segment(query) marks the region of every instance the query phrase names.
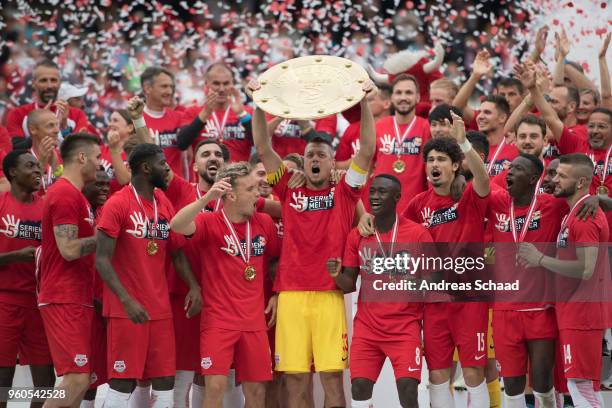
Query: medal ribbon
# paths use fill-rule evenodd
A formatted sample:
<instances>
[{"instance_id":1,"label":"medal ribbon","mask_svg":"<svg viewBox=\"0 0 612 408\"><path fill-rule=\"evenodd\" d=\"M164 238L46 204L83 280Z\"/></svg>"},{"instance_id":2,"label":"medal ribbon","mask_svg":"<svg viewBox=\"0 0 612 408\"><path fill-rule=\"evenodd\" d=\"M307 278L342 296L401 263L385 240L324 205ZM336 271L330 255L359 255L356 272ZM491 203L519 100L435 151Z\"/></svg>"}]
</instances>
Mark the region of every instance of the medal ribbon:
<instances>
[{"instance_id":1,"label":"medal ribbon","mask_svg":"<svg viewBox=\"0 0 612 408\"><path fill-rule=\"evenodd\" d=\"M233 238L237 245L240 254L242 258L246 265L249 265L251 254L251 232L250 223L251 222L247 221L246 228L246 256L243 250L241 244L233 227L233 226L227 217L223 209L220 210L222 214L225 222Z\"/></svg>"},{"instance_id":2,"label":"medal ribbon","mask_svg":"<svg viewBox=\"0 0 612 408\"><path fill-rule=\"evenodd\" d=\"M225 112L221 123L220 123L216 114L216 112L212 112L212 117L214 125L218 131L219 137L219 141L223 141L224 134L224 130L228 117L230 109L230 106L228 106Z\"/></svg>"},{"instance_id":3,"label":"medal ribbon","mask_svg":"<svg viewBox=\"0 0 612 408\"><path fill-rule=\"evenodd\" d=\"M517 236L517 230L515 218L514 201L511 202L510 210L510 214L511 230L514 242L517 243L524 241L524 239L529 228L529 224L536 206L538 192L542 178L540 178L537 183L534 192L533 198L527 213L523 226L520 232L520 236Z\"/></svg>"},{"instance_id":4,"label":"medal ribbon","mask_svg":"<svg viewBox=\"0 0 612 408\"><path fill-rule=\"evenodd\" d=\"M571 208L569 213L564 217L562 221L560 230L557 239L558 242L559 240L561 235L565 229L570 217L572 216L575 210L578 206L580 204L592 195L586 194L578 200Z\"/></svg>"},{"instance_id":5,"label":"medal ribbon","mask_svg":"<svg viewBox=\"0 0 612 408\"><path fill-rule=\"evenodd\" d=\"M392 229L391 246L389 256L387 256L383 248L382 244L381 239L377 230L375 228L375 236L378 243L378 245L384 257L388 258L393 256L394 248L396 239L398 224L398 218L396 213L395 221Z\"/></svg>"},{"instance_id":6,"label":"medal ribbon","mask_svg":"<svg viewBox=\"0 0 612 408\"><path fill-rule=\"evenodd\" d=\"M408 135L414 126L416 121L416 114L413 119L406 129L402 135L400 135L399 126L397 122L395 115L393 119L395 134L395 141L397 142L398 150L398 154L397 152L398 159L399 159L401 152L401 148L404 140Z\"/></svg>"},{"instance_id":7,"label":"medal ribbon","mask_svg":"<svg viewBox=\"0 0 612 408\"><path fill-rule=\"evenodd\" d=\"M505 144L505 139L503 139L501 143L498 146L493 156L487 166L487 173L490 175L494 165L497 157L501 151L501 150Z\"/></svg>"},{"instance_id":8,"label":"medal ribbon","mask_svg":"<svg viewBox=\"0 0 612 408\"><path fill-rule=\"evenodd\" d=\"M154 195L153 196L154 218L154 226L151 225L151 222L147 215L147 214L136 190L134 186L130 182L130 186L139 206L143 213L145 218L147 219L147 227L153 239L155 239L157 235L156 227L158 223L158 213L157 204Z\"/></svg>"},{"instance_id":9,"label":"medal ribbon","mask_svg":"<svg viewBox=\"0 0 612 408\"><path fill-rule=\"evenodd\" d=\"M46 178L47 178L47 182L45 184L45 180L43 176L43 178L41 178L43 190L46 191L46 187L51 184L52 184L52 179L53 173L52 168L50 164L46 164L48 168ZM39 160L38 157L34 151L33 147L32 149L30 149L31 154L37 159L35 160Z\"/></svg>"}]
</instances>

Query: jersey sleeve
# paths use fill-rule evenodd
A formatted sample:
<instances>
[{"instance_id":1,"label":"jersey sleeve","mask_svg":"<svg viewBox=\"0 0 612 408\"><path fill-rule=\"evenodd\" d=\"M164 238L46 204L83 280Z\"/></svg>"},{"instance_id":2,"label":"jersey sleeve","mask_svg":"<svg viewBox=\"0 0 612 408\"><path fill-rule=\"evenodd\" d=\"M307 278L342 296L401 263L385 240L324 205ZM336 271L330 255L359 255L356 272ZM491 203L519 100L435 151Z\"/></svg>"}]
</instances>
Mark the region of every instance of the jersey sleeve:
<instances>
[{"instance_id":1,"label":"jersey sleeve","mask_svg":"<svg viewBox=\"0 0 612 408\"><path fill-rule=\"evenodd\" d=\"M557 143L557 146L561 155L573 153L586 153L588 150L588 145L586 141L566 127L564 127L562 133L561 137Z\"/></svg>"},{"instance_id":2,"label":"jersey sleeve","mask_svg":"<svg viewBox=\"0 0 612 408\"><path fill-rule=\"evenodd\" d=\"M121 202L120 197L115 195L109 199L103 207L102 213L98 223L97 228L101 230L109 236L116 239L119 235L126 215L126 211L128 211L128 206Z\"/></svg>"},{"instance_id":3,"label":"jersey sleeve","mask_svg":"<svg viewBox=\"0 0 612 408\"><path fill-rule=\"evenodd\" d=\"M208 223L211 217L214 213L207 212L205 213L201 213L197 215L194 221L196 227L196 231L190 239L198 242L204 242L208 234L207 233L207 229Z\"/></svg>"},{"instance_id":4,"label":"jersey sleeve","mask_svg":"<svg viewBox=\"0 0 612 408\"><path fill-rule=\"evenodd\" d=\"M419 196L415 196L409 203L404 212L403 216L408 219L420 225L422 221L420 219L418 210L419 204L418 200Z\"/></svg>"},{"instance_id":5,"label":"jersey sleeve","mask_svg":"<svg viewBox=\"0 0 612 408\"><path fill-rule=\"evenodd\" d=\"M348 235L347 240L345 247L342 261L342 265L346 267L355 267L359 268L360 264L359 250L359 246L361 239L358 231L355 227Z\"/></svg>"},{"instance_id":6,"label":"jersey sleeve","mask_svg":"<svg viewBox=\"0 0 612 408\"><path fill-rule=\"evenodd\" d=\"M591 243L595 244L599 244L600 238L600 229L596 223L596 220L590 219L584 221L577 219L571 229L571 233L573 236L573 241L579 244ZM576 245L579 246L585 246L583 245Z\"/></svg>"}]
</instances>

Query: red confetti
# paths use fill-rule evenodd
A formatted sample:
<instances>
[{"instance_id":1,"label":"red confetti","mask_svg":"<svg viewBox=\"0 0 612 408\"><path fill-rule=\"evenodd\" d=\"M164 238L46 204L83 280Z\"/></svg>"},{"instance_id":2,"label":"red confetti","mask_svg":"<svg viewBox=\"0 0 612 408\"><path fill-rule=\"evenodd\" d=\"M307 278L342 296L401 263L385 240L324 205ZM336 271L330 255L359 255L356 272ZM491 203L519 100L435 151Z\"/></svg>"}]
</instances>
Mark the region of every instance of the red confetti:
<instances>
[{"instance_id":1,"label":"red confetti","mask_svg":"<svg viewBox=\"0 0 612 408\"><path fill-rule=\"evenodd\" d=\"M553 25L554 25L556 26L560 24L560 21L557 19L553 19Z\"/></svg>"},{"instance_id":2,"label":"red confetti","mask_svg":"<svg viewBox=\"0 0 612 408\"><path fill-rule=\"evenodd\" d=\"M490 31L493 36L497 34L498 30L498 27L492 26L494 27L491 27Z\"/></svg>"},{"instance_id":3,"label":"red confetti","mask_svg":"<svg viewBox=\"0 0 612 408\"><path fill-rule=\"evenodd\" d=\"M582 9L578 9L575 11L579 14L582 14L583 12L583 10Z\"/></svg>"},{"instance_id":4,"label":"red confetti","mask_svg":"<svg viewBox=\"0 0 612 408\"><path fill-rule=\"evenodd\" d=\"M604 9L607 7L607 3L603 2L601 4L601 8Z\"/></svg>"},{"instance_id":5,"label":"red confetti","mask_svg":"<svg viewBox=\"0 0 612 408\"><path fill-rule=\"evenodd\" d=\"M408 1L407 3L406 1L406 8L409 9L413 9L414 7L414 3L412 1Z\"/></svg>"},{"instance_id":6,"label":"red confetti","mask_svg":"<svg viewBox=\"0 0 612 408\"><path fill-rule=\"evenodd\" d=\"M568 2L568 4L567 2L565 6L567 7L571 7L569 8L573 7L573 3L571 2Z\"/></svg>"}]
</instances>

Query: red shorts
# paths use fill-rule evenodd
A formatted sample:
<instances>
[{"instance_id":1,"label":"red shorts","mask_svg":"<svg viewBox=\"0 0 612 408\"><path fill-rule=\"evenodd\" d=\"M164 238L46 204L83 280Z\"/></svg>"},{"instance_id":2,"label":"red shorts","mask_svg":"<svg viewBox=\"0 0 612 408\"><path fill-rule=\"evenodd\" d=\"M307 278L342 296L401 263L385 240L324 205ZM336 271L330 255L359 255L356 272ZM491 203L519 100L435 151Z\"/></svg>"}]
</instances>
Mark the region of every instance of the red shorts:
<instances>
[{"instance_id":1,"label":"red shorts","mask_svg":"<svg viewBox=\"0 0 612 408\"><path fill-rule=\"evenodd\" d=\"M601 371L601 347L603 335L603 330L599 329L593 330L581 330L563 329L559 331L559 336L562 352L561 356L563 364L563 374L566 379L583 379L596 381L600 381Z\"/></svg>"},{"instance_id":2,"label":"red shorts","mask_svg":"<svg viewBox=\"0 0 612 408\"><path fill-rule=\"evenodd\" d=\"M0 302L0 366L5 367L15 366L17 362L17 357L19 354L19 363L22 365L52 365L52 360L40 313L37 308L31 308Z\"/></svg>"},{"instance_id":3,"label":"red shorts","mask_svg":"<svg viewBox=\"0 0 612 408\"><path fill-rule=\"evenodd\" d=\"M271 360L264 357L270 354L267 330L248 332L215 328L204 328L201 333L200 338L201 360L201 375L227 375L232 364L236 371L236 382L260 382L272 380L272 365Z\"/></svg>"},{"instance_id":4,"label":"red shorts","mask_svg":"<svg viewBox=\"0 0 612 408\"><path fill-rule=\"evenodd\" d=\"M501 367L501 377L514 377L526 375L528 371L528 357L527 342L532 340L557 339L557 328L555 311L552 307L546 310L521 312L517 311L493 310L493 335L496 357Z\"/></svg>"},{"instance_id":5,"label":"red shorts","mask_svg":"<svg viewBox=\"0 0 612 408\"><path fill-rule=\"evenodd\" d=\"M426 303L424 309L424 339L425 357L430 370L444 369L452 367L454 349L457 348L462 367L485 366L487 361L488 304L483 302L472 302L458 303L441 302L439 303Z\"/></svg>"},{"instance_id":6,"label":"red shorts","mask_svg":"<svg viewBox=\"0 0 612 408\"><path fill-rule=\"evenodd\" d=\"M199 350L200 316L199 314L188 319L184 307L184 296L178 295L172 295L170 297L174 323L174 332L176 344L176 370L197 371L199 368Z\"/></svg>"},{"instance_id":7,"label":"red shorts","mask_svg":"<svg viewBox=\"0 0 612 408\"><path fill-rule=\"evenodd\" d=\"M93 307L76 304L49 304L40 307L40 311L49 344L54 366L58 376L62 376L67 373L91 373L91 336L94 313Z\"/></svg>"},{"instance_id":8,"label":"red shorts","mask_svg":"<svg viewBox=\"0 0 612 408\"><path fill-rule=\"evenodd\" d=\"M107 370L109 379L117 378L126 379L149 379L175 375L176 368L175 361L175 345L173 324L172 319L151 320L141 324L137 324L126 318L108 318L107 330L108 343L107 348Z\"/></svg>"},{"instance_id":9,"label":"red shorts","mask_svg":"<svg viewBox=\"0 0 612 408\"><path fill-rule=\"evenodd\" d=\"M91 371L91 382L90 389L94 389L108 381L107 370L107 342L106 323L103 317L95 312L92 328L92 348Z\"/></svg>"},{"instance_id":10,"label":"red shorts","mask_svg":"<svg viewBox=\"0 0 612 408\"><path fill-rule=\"evenodd\" d=\"M421 341L409 338L394 340L375 340L359 337L353 337L350 348L350 369L351 381L357 378L365 378L376 383L386 358L389 358L394 370L396 380L402 378L413 378L420 381L421 377L421 361L422 354L421 345Z\"/></svg>"}]
</instances>

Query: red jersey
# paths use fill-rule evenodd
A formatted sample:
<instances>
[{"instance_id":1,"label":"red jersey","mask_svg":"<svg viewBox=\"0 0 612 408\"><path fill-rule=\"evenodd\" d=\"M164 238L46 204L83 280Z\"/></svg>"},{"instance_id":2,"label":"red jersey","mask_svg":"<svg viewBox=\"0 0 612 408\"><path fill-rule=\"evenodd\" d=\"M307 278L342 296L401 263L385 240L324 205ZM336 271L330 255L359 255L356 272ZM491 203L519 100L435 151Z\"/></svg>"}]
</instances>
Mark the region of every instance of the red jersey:
<instances>
[{"instance_id":1,"label":"red jersey","mask_svg":"<svg viewBox=\"0 0 612 408\"><path fill-rule=\"evenodd\" d=\"M335 155L335 161L345 161L350 159L358 153L360 146L360 122L358 121L350 124L346 129L340 140L340 142L336 150Z\"/></svg>"},{"instance_id":2,"label":"red jersey","mask_svg":"<svg viewBox=\"0 0 612 408\"><path fill-rule=\"evenodd\" d=\"M423 302L389 302L385 301L377 302L363 301L363 290L366 285L362 282L377 280L380 276L360 269L362 281L354 327L354 336L368 338L375 340L397 340L403 336L409 335L412 324L417 321L420 325L423 315ZM369 244L368 246L378 243L375 235L365 238L360 235L356 228L349 233L342 262L343 266L358 268L364 264L359 254L363 246ZM425 228L403 217L399 217L399 222L395 243L416 243L433 242L431 235ZM379 233L381 243L390 243L392 238L392 230L384 233Z\"/></svg>"},{"instance_id":3,"label":"red jersey","mask_svg":"<svg viewBox=\"0 0 612 408\"><path fill-rule=\"evenodd\" d=\"M59 252L54 235L53 228L59 225L72 225L78 227L78 239L94 236L94 214L88 201L78 189L69 181L65 178L61 177L48 189L44 201L42 221L42 234L45 238L42 242L41 267L40 272L38 301L39 305L54 303L72 303L90 306L93 300L93 272L94 254L82 257L72 261L66 261Z\"/></svg>"},{"instance_id":4,"label":"red jersey","mask_svg":"<svg viewBox=\"0 0 612 408\"><path fill-rule=\"evenodd\" d=\"M30 137L30 136L27 126L27 117L29 113L36 109L43 109L36 102L28 104L22 105L12 109L7 113L6 126L10 137ZM69 107L67 123L72 133L89 130L90 125L84 112L79 109L73 107ZM57 108L53 105L48 108L49 110L55 113Z\"/></svg>"},{"instance_id":5,"label":"red jersey","mask_svg":"<svg viewBox=\"0 0 612 408\"><path fill-rule=\"evenodd\" d=\"M6 128L2 126L0 126L0 151L9 152L13 150L12 142L8 132Z\"/></svg>"},{"instance_id":6,"label":"red jersey","mask_svg":"<svg viewBox=\"0 0 612 408\"><path fill-rule=\"evenodd\" d=\"M195 218L196 230L191 240L200 251L201 262L198 266L202 277L203 296L204 300L201 321L201 328L218 328L243 331L258 331L267 329L264 312L264 275L267 262L272 258L278 257L280 245L272 219L266 214L254 213L250 220L251 239L249 264L255 268L256 275L253 281L245 280L245 264L237 245L241 246L243 253L248 256L246 239L247 223L231 224L240 243L237 242L225 221L223 211L211 213L201 213Z\"/></svg>"},{"instance_id":7,"label":"red jersey","mask_svg":"<svg viewBox=\"0 0 612 408\"><path fill-rule=\"evenodd\" d=\"M149 130L155 135L156 143L162 148L167 161L170 167L175 174L181 177L187 177L189 170L189 164L186 162L187 158L186 154L177 147L177 136L181 128L187 124L182 114L171 109L165 109L161 116L152 116L146 108L143 113L143 117Z\"/></svg>"},{"instance_id":8,"label":"red jersey","mask_svg":"<svg viewBox=\"0 0 612 408\"><path fill-rule=\"evenodd\" d=\"M495 176L505 170L508 170L511 163L519 154L517 148L512 144L505 142L501 145L491 145L489 149L489 154L487 159L485 165L490 176Z\"/></svg>"},{"instance_id":9,"label":"red jersey","mask_svg":"<svg viewBox=\"0 0 612 408\"><path fill-rule=\"evenodd\" d=\"M403 215L427 228L436 242L483 242L484 236L484 223L489 196L480 198L473 188L471 181L466 187L459 201L455 203L450 195L446 196L439 196L433 188L419 194L411 200Z\"/></svg>"},{"instance_id":10,"label":"red jersey","mask_svg":"<svg viewBox=\"0 0 612 408\"><path fill-rule=\"evenodd\" d=\"M427 120L416 116L412 124L398 125L399 134L396 134L395 124L395 116L389 116L376 121L377 148L376 146L374 176L385 173L394 175L400 180L402 187L402 196L397 206L400 213L405 209L411 197L426 190L427 186L425 163L422 157L423 148L430 137L429 124ZM399 160L404 163L405 169L402 173L396 173L393 169L393 164ZM397 141L405 134L401 142Z\"/></svg>"},{"instance_id":11,"label":"red jersey","mask_svg":"<svg viewBox=\"0 0 612 408\"><path fill-rule=\"evenodd\" d=\"M218 110L213 112L207 121L198 138L195 139L192 145L195 147L200 140L213 139L225 144L230 153L231 162L248 161L253 143L250 124L243 125L239 118L229 106L224 110ZM200 106L193 106L185 110L185 117L190 124L198 115L203 108ZM245 110L252 115L252 109L246 106Z\"/></svg>"},{"instance_id":12,"label":"red jersey","mask_svg":"<svg viewBox=\"0 0 612 408\"><path fill-rule=\"evenodd\" d=\"M0 254L14 251L29 247L38 247L41 243L41 224L43 208L43 199L36 195L31 203L20 203L10 192L0 193ZM0 302L34 308L36 307L36 289L35 266L34 262L23 262L0 265Z\"/></svg>"},{"instance_id":13,"label":"red jersey","mask_svg":"<svg viewBox=\"0 0 612 408\"><path fill-rule=\"evenodd\" d=\"M582 246L595 246L599 247L595 270L592 277L587 281L580 282L582 298L587 294L597 294L605 290L609 291L612 284L610 280L609 264L607 247L600 244L609 242L609 229L606 218L602 210L598 208L595 219L583 221L577 218L576 211L570 213L564 227L559 233L557 241L557 258L565 260L576 260L576 248ZM556 304L557 319L559 329L572 329L585 330L604 329L609 327L609 318L607 308L608 304L596 301L590 302L572 302L569 296L570 302L560 302ZM563 288L575 287L578 280L559 275L557 283Z\"/></svg>"},{"instance_id":14,"label":"red jersey","mask_svg":"<svg viewBox=\"0 0 612 408\"><path fill-rule=\"evenodd\" d=\"M314 129L319 132L325 132L332 136L332 138L335 138L337 134L337 115L332 115L316 120Z\"/></svg>"},{"instance_id":15,"label":"red jersey","mask_svg":"<svg viewBox=\"0 0 612 408\"><path fill-rule=\"evenodd\" d=\"M318 291L337 290L335 283L327 272L326 263L328 259L342 256L344 242L352 226L356 205L362 190L348 186L343 176L339 183L322 190L312 190L305 187L291 189L287 186L291 173L286 171L273 188L282 203L282 219L284 231L282 246L282 256L279 263L274 288L277 291L301 290Z\"/></svg>"},{"instance_id":16,"label":"red jersey","mask_svg":"<svg viewBox=\"0 0 612 408\"><path fill-rule=\"evenodd\" d=\"M550 161L556 158L565 153L561 153L557 141L552 141L545 146L543 153L544 158ZM576 126L564 127L564 134L568 132L576 136L588 143L588 131L585 125L577 125ZM568 153L575 153L573 152L565 152Z\"/></svg>"},{"instance_id":17,"label":"red jersey","mask_svg":"<svg viewBox=\"0 0 612 408\"><path fill-rule=\"evenodd\" d=\"M492 226L493 242L502 244L496 245L495 258L496 276L505 279L515 277L521 280L521 292L535 297L536 293L541 294L546 302L496 302L493 308L497 310L533 310L553 306L553 283L547 278L547 274L537 268L523 269L516 265L516 251L508 243L514 242L511 226L511 206L512 198L506 190L500 190L490 195L487 217ZM569 211L566 201L547 194L536 194L536 201L523 242L540 243L551 243L555 241L558 234L563 216ZM515 206L515 230L518 238L520 238L531 205ZM553 256L554 250L551 246L546 253Z\"/></svg>"},{"instance_id":18,"label":"red jersey","mask_svg":"<svg viewBox=\"0 0 612 408\"><path fill-rule=\"evenodd\" d=\"M301 129L297 121L289 120L283 120L276 128L272 136L272 142L273 148L280 157L283 158L291 153L297 153L303 156L306 145L306 141L302 134Z\"/></svg>"},{"instance_id":19,"label":"red jersey","mask_svg":"<svg viewBox=\"0 0 612 408\"><path fill-rule=\"evenodd\" d=\"M115 271L128 293L143 306L152 320L172 318L166 275L166 260L170 253L179 249L184 245L184 237L170 232L169 225L175 213L171 203L160 190L154 190L154 198L157 204L158 218L157 224L154 223L154 203L140 196L140 206L132 186L128 184L106 202L97 228L116 240L115 251L111 262ZM111 290L105 286L104 290L103 313L106 317L128 318L121 302ZM152 241L157 244L159 250L153 255L148 254L148 244Z\"/></svg>"}]
</instances>

